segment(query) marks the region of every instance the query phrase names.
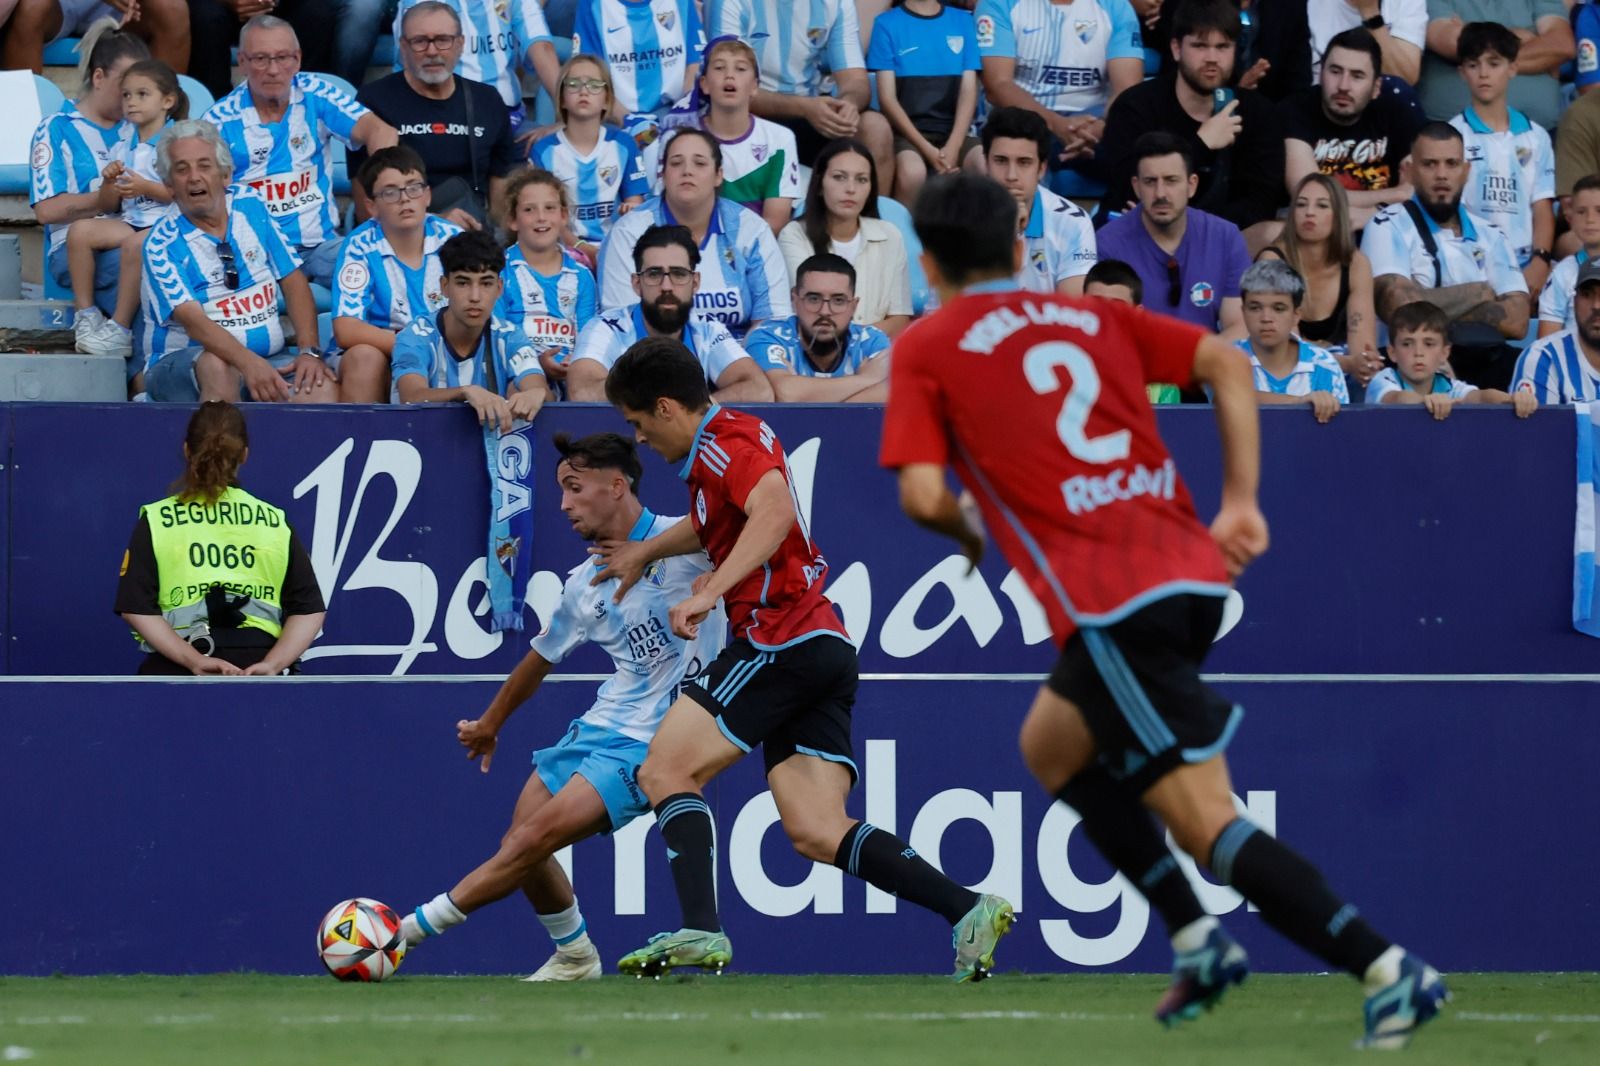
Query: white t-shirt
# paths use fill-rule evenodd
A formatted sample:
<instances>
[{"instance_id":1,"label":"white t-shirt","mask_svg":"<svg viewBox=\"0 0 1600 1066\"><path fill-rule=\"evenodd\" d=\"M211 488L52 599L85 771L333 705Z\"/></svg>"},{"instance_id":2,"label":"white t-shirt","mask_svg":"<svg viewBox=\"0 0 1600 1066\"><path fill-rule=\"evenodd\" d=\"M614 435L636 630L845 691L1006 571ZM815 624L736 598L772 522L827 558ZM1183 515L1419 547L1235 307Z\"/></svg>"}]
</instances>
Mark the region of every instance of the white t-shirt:
<instances>
[{"instance_id":1,"label":"white t-shirt","mask_svg":"<svg viewBox=\"0 0 1600 1066\"><path fill-rule=\"evenodd\" d=\"M848 241L842 242L836 240L830 241L831 252L843 258L854 266L864 243L864 231L858 228L856 235Z\"/></svg>"},{"instance_id":2,"label":"white t-shirt","mask_svg":"<svg viewBox=\"0 0 1600 1066\"><path fill-rule=\"evenodd\" d=\"M1356 8L1344 0L1309 0L1307 12L1313 60L1312 84L1318 83L1323 56L1331 39L1339 33L1361 25L1362 19ZM1380 14L1394 39L1403 40L1424 50L1427 20L1427 0L1381 0Z\"/></svg>"}]
</instances>

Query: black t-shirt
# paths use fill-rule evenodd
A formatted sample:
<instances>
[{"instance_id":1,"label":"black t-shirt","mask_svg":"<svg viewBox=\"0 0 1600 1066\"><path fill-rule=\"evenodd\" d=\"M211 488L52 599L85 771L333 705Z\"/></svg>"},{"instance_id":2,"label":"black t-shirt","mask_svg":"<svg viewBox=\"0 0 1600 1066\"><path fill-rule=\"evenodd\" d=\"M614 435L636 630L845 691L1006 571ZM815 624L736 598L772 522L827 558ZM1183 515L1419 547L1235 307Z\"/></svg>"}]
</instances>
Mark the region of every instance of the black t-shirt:
<instances>
[{"instance_id":1,"label":"black t-shirt","mask_svg":"<svg viewBox=\"0 0 1600 1066\"><path fill-rule=\"evenodd\" d=\"M508 110L495 87L456 76L456 91L443 101L422 96L410 87L401 71L361 86L356 99L398 130L400 142L417 151L424 161L430 183L436 186L452 176L472 183L472 162L476 159L479 190L486 195L490 176L505 176L526 162L518 153ZM352 153L351 168L352 175L366 156ZM470 132L466 112L466 95L470 93L472 117Z\"/></svg>"},{"instance_id":2,"label":"black t-shirt","mask_svg":"<svg viewBox=\"0 0 1600 1066\"><path fill-rule=\"evenodd\" d=\"M158 571L148 519L141 514L130 538L113 610L119 614L160 615ZM309 555L297 535L290 531L289 562L283 579L280 603L285 617L323 612L326 608Z\"/></svg>"},{"instance_id":3,"label":"black t-shirt","mask_svg":"<svg viewBox=\"0 0 1600 1066\"><path fill-rule=\"evenodd\" d=\"M1331 121L1323 110L1320 88L1314 87L1289 96L1278 107L1279 116L1285 138L1310 144L1319 171L1334 177L1348 190L1382 190L1400 185L1400 165L1424 119L1419 112L1390 89L1381 90L1353 125L1341 125Z\"/></svg>"}]
</instances>

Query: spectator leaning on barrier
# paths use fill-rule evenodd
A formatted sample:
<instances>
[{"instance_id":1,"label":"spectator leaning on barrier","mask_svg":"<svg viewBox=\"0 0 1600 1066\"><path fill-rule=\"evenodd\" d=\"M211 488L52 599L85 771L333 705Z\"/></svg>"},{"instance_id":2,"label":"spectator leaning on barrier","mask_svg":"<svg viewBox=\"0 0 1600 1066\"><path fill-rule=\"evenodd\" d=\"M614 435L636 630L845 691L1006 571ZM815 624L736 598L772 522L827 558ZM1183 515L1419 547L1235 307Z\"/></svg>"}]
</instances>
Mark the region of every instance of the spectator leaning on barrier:
<instances>
[{"instance_id":1,"label":"spectator leaning on barrier","mask_svg":"<svg viewBox=\"0 0 1600 1066\"><path fill-rule=\"evenodd\" d=\"M1527 349L1517 360L1512 378L1511 391L1530 393L1542 404L1565 404L1600 401L1600 262L1587 262L1579 269L1575 282L1573 327L1545 337Z\"/></svg>"},{"instance_id":2,"label":"spectator leaning on barrier","mask_svg":"<svg viewBox=\"0 0 1600 1066\"><path fill-rule=\"evenodd\" d=\"M461 20L453 7L438 0L425 0L406 10L394 45L403 70L361 86L356 101L396 129L399 141L417 152L432 183L433 210L458 226L470 228L486 223L500 201L505 179L523 163L509 109L495 88L456 73L465 43ZM358 157L352 156L351 167L359 166Z\"/></svg>"},{"instance_id":3,"label":"spectator leaning on barrier","mask_svg":"<svg viewBox=\"0 0 1600 1066\"><path fill-rule=\"evenodd\" d=\"M442 0L456 11L467 38L455 72L467 79L495 86L512 114L513 128L522 125L524 109L519 69L531 70L551 99L558 99L558 75L560 64L540 0ZM397 43L404 35L404 16L411 7L429 0L401 0L391 31Z\"/></svg>"},{"instance_id":4,"label":"spectator leaning on barrier","mask_svg":"<svg viewBox=\"0 0 1600 1066\"><path fill-rule=\"evenodd\" d=\"M1328 352L1303 340L1297 333L1299 308L1305 292L1304 280L1282 260L1266 259L1252 265L1241 277L1242 314L1248 336L1236 343L1250 358L1259 402L1265 404L1309 405L1318 423L1327 423L1350 399L1342 367Z\"/></svg>"},{"instance_id":5,"label":"spectator leaning on barrier","mask_svg":"<svg viewBox=\"0 0 1600 1066\"><path fill-rule=\"evenodd\" d=\"M157 169L174 197L179 213L165 217L148 235L143 254L142 302L147 353L146 384L151 400L169 402L240 398L260 401L331 402L338 400L337 381L318 353L316 308L298 259L260 197L246 187L230 187L232 159L228 147L209 122L188 120L170 125L157 144ZM279 316L280 295L286 305L299 347L286 347Z\"/></svg>"},{"instance_id":6,"label":"spectator leaning on barrier","mask_svg":"<svg viewBox=\"0 0 1600 1066\"><path fill-rule=\"evenodd\" d=\"M798 285L797 272L801 263L817 253L828 252L849 261L862 283L853 306L853 320L858 324L875 326L894 337L910 323L913 310L908 256L902 235L893 224L878 218L879 189L872 159L863 143L843 138L823 147L812 170L803 217L788 224L778 237L789 275Z\"/></svg>"},{"instance_id":7,"label":"spectator leaning on barrier","mask_svg":"<svg viewBox=\"0 0 1600 1066\"><path fill-rule=\"evenodd\" d=\"M122 199L115 183L104 182L102 175L110 161L113 148L124 135L121 77L132 64L150 57L142 39L109 28L109 22L83 41L80 68L82 89L77 100L66 102L58 112L44 117L31 138L29 199L36 219L45 226L45 268L63 289L71 285L66 239L69 223L117 212ZM118 277L119 251L109 250L97 254L94 280L95 302L106 313L113 311Z\"/></svg>"},{"instance_id":8,"label":"spectator leaning on barrier","mask_svg":"<svg viewBox=\"0 0 1600 1066\"><path fill-rule=\"evenodd\" d=\"M886 402L890 338L878 328L853 322L857 270L846 260L829 252L812 255L799 266L792 295L796 313L784 322L766 322L748 335L743 345L765 372L779 402Z\"/></svg>"},{"instance_id":9,"label":"spectator leaning on barrier","mask_svg":"<svg viewBox=\"0 0 1600 1066\"><path fill-rule=\"evenodd\" d=\"M183 446L185 470L168 497L143 506L123 558L114 608L132 629L146 655L138 670L139 675L264 676L298 672L298 660L321 630L327 612L309 555L281 510L241 489L237 476L250 451L243 413L230 403L215 401L202 404L189 419Z\"/></svg>"},{"instance_id":10,"label":"spectator leaning on barrier","mask_svg":"<svg viewBox=\"0 0 1600 1066\"><path fill-rule=\"evenodd\" d=\"M1241 331L1238 279L1251 264L1241 233L1226 221L1188 205L1197 182L1186 143L1168 132L1145 133L1136 146L1137 170L1132 186L1140 205L1110 222L1098 232L1098 257L1125 260L1139 273L1146 296L1145 307L1215 331Z\"/></svg>"},{"instance_id":11,"label":"spectator leaning on barrier","mask_svg":"<svg viewBox=\"0 0 1600 1066\"><path fill-rule=\"evenodd\" d=\"M1353 230L1359 231L1384 206L1410 198L1414 189L1402 179L1402 163L1423 120L1419 111L1394 88L1384 86L1379 42L1367 29L1359 27L1336 35L1327 47L1318 85L1288 96L1277 108L1285 139L1285 179L1292 197L1308 174L1321 173L1335 178L1346 190Z\"/></svg>"},{"instance_id":12,"label":"spectator leaning on barrier","mask_svg":"<svg viewBox=\"0 0 1600 1066\"><path fill-rule=\"evenodd\" d=\"M701 252L688 228L679 224L648 227L630 247L634 268L631 281L638 302L629 307L602 312L580 332L567 373L568 399L595 403L605 399L605 381L610 369L632 344L645 337L665 336L680 340L703 366L717 402L757 402L773 400L772 389L761 369L738 344L719 320L697 309L696 294L700 284Z\"/></svg>"},{"instance_id":13,"label":"spectator leaning on barrier","mask_svg":"<svg viewBox=\"0 0 1600 1066\"><path fill-rule=\"evenodd\" d=\"M1505 387L1516 355L1504 342L1525 336L1530 310L1529 290L1508 237L1461 206L1462 194L1470 175L1460 132L1445 122L1429 122L1418 132L1411 151L1415 198L1385 209L1365 228L1361 247L1372 265L1376 311L1386 324L1399 306L1425 299L1437 305L1451 320L1452 364L1458 376L1482 387Z\"/></svg>"},{"instance_id":14,"label":"spectator leaning on barrier","mask_svg":"<svg viewBox=\"0 0 1600 1066\"><path fill-rule=\"evenodd\" d=\"M1375 69L1413 85L1417 83L1421 72L1428 17L1428 0L1310 0L1307 9L1315 76L1326 61L1328 52L1337 46L1333 43L1346 32L1358 28L1366 30L1374 39L1381 51L1381 58Z\"/></svg>"},{"instance_id":15,"label":"spectator leaning on barrier","mask_svg":"<svg viewBox=\"0 0 1600 1066\"><path fill-rule=\"evenodd\" d=\"M187 31L187 0L119 0L115 3L90 0L14 0L9 24L0 13L0 24L6 24L4 46L0 53L4 69L29 69L38 74L43 70L43 52L46 44L68 37L90 38L95 23L109 19L113 28L137 36L147 44L150 54L182 72L190 63L190 36Z\"/></svg>"},{"instance_id":16,"label":"spectator leaning on barrier","mask_svg":"<svg viewBox=\"0 0 1600 1066\"><path fill-rule=\"evenodd\" d=\"M1496 22L1509 27L1521 43L1517 75L1509 88L1509 104L1546 129L1555 128L1563 105L1559 74L1561 65L1575 56L1575 43L1564 0L1428 0L1427 47L1418 88L1428 119L1446 120L1462 111L1470 99L1467 87L1455 68L1459 37L1466 24L1474 22Z\"/></svg>"},{"instance_id":17,"label":"spectator leaning on barrier","mask_svg":"<svg viewBox=\"0 0 1600 1066\"><path fill-rule=\"evenodd\" d=\"M373 217L353 230L338 249L332 321L333 339L339 351L340 398L345 402L384 403L390 396L391 364L396 335L417 318L431 318L445 306L439 250L446 241L462 231L459 227L429 212L430 191L425 163L413 150L401 144L371 153L355 178L373 206Z\"/></svg>"},{"instance_id":18,"label":"spectator leaning on barrier","mask_svg":"<svg viewBox=\"0 0 1600 1066\"><path fill-rule=\"evenodd\" d=\"M1563 330L1575 329L1574 299L1577 273L1587 262L1600 260L1600 174L1589 174L1578 180L1571 192L1568 205L1563 211L1580 246L1575 253L1564 258L1554 267L1538 299L1538 334L1541 338Z\"/></svg>"},{"instance_id":19,"label":"spectator leaning on barrier","mask_svg":"<svg viewBox=\"0 0 1600 1066\"><path fill-rule=\"evenodd\" d=\"M234 180L255 189L303 262L309 280L330 283L338 244L338 209L332 189L332 139L373 150L397 144L396 130L325 79L300 71L300 46L292 25L274 16L261 14L248 21L240 31L239 60L247 80L214 104L204 117L217 127L233 156Z\"/></svg>"},{"instance_id":20,"label":"spectator leaning on barrier","mask_svg":"<svg viewBox=\"0 0 1600 1066\"><path fill-rule=\"evenodd\" d=\"M567 365L579 332L594 318L597 310L597 289L592 273L560 243L570 221L571 208L565 183L549 171L529 168L512 178L507 189L507 224L515 242L508 251L504 274L505 288L497 312L501 318L522 328L539 353L541 366L552 387L564 386Z\"/></svg>"},{"instance_id":21,"label":"spectator leaning on barrier","mask_svg":"<svg viewBox=\"0 0 1600 1066\"><path fill-rule=\"evenodd\" d=\"M1073 202L1043 187L1052 137L1044 121L1036 112L1018 107L1001 107L992 112L983 126L981 143L985 167L989 176L1006 188L1018 205L1019 238L1024 242L1024 259L1016 281L1029 291L1077 294L1083 292L1084 278L1097 258L1096 237L1090 217Z\"/></svg>"},{"instance_id":22,"label":"spectator leaning on barrier","mask_svg":"<svg viewBox=\"0 0 1600 1066\"><path fill-rule=\"evenodd\" d=\"M1448 317L1431 303L1418 302L1400 307L1395 313L1389 348L1393 366L1378 373L1367 388L1366 403L1421 405L1438 421L1448 417L1455 403L1486 404L1511 404L1518 418L1526 418L1537 408L1538 402L1531 391L1518 391L1514 395L1498 389L1482 389L1450 376L1443 370L1450 354Z\"/></svg>"}]
</instances>

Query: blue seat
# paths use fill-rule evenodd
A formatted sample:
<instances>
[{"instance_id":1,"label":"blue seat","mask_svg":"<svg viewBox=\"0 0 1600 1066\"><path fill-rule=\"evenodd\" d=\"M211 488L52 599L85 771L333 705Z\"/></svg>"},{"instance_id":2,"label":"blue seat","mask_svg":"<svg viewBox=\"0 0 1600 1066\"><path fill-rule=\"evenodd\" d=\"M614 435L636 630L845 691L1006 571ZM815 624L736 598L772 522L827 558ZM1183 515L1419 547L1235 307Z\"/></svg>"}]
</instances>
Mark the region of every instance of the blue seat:
<instances>
[{"instance_id":1,"label":"blue seat","mask_svg":"<svg viewBox=\"0 0 1600 1066\"><path fill-rule=\"evenodd\" d=\"M369 65L387 67L395 64L396 44L395 39L390 34L384 34L376 39Z\"/></svg>"},{"instance_id":2,"label":"blue seat","mask_svg":"<svg viewBox=\"0 0 1600 1066\"><path fill-rule=\"evenodd\" d=\"M555 103L541 85L533 97L533 105L527 112L535 128L553 125L558 121L558 112ZM552 42L559 62L564 65L572 56L572 41L570 36L554 38Z\"/></svg>"},{"instance_id":3,"label":"blue seat","mask_svg":"<svg viewBox=\"0 0 1600 1066\"><path fill-rule=\"evenodd\" d=\"M309 282L317 311L321 314L331 312L333 301L331 290L325 285L315 282Z\"/></svg>"},{"instance_id":4,"label":"blue seat","mask_svg":"<svg viewBox=\"0 0 1600 1066\"><path fill-rule=\"evenodd\" d=\"M30 162L25 161L0 166L0 195L28 195L32 182L32 168ZM34 82L41 118L45 118L59 111L65 102L65 97L61 89L48 79L40 75L34 75Z\"/></svg>"},{"instance_id":5,"label":"blue seat","mask_svg":"<svg viewBox=\"0 0 1600 1066\"><path fill-rule=\"evenodd\" d=\"M77 37L63 37L45 46L42 55L44 66L65 66L76 67L81 59L77 51L82 40Z\"/></svg>"},{"instance_id":6,"label":"blue seat","mask_svg":"<svg viewBox=\"0 0 1600 1066\"><path fill-rule=\"evenodd\" d=\"M318 316L317 325L321 349L327 351L333 347L332 322L331 311L321 311Z\"/></svg>"},{"instance_id":7,"label":"blue seat","mask_svg":"<svg viewBox=\"0 0 1600 1066\"><path fill-rule=\"evenodd\" d=\"M198 119L206 113L215 102L213 94L201 83L186 74L178 74L178 82L188 99L189 104L188 113L190 118Z\"/></svg>"},{"instance_id":8,"label":"blue seat","mask_svg":"<svg viewBox=\"0 0 1600 1066\"><path fill-rule=\"evenodd\" d=\"M930 300L931 292L927 278L920 262L922 247L913 227L910 211L904 205L890 197L880 195L877 199L877 206L880 218L893 224L901 233L907 251L913 310L914 315L922 315Z\"/></svg>"}]
</instances>

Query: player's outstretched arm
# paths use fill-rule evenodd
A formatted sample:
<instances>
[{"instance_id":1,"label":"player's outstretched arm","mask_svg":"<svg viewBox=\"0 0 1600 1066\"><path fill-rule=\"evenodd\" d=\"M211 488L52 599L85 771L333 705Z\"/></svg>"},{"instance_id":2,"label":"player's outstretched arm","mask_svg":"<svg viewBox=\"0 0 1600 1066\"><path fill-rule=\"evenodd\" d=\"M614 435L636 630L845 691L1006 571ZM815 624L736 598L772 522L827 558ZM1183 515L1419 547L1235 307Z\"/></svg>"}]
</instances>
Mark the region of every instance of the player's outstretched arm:
<instances>
[{"instance_id":1,"label":"player's outstretched arm","mask_svg":"<svg viewBox=\"0 0 1600 1066\"><path fill-rule=\"evenodd\" d=\"M535 650L530 650L507 678L479 719L457 721L458 740L467 750L467 758L472 761L482 755L481 772L488 773L499 730L518 707L532 697L553 668L552 664Z\"/></svg>"},{"instance_id":2,"label":"player's outstretched arm","mask_svg":"<svg viewBox=\"0 0 1600 1066\"><path fill-rule=\"evenodd\" d=\"M1214 335L1202 336L1194 358L1194 378L1211 388L1222 448L1223 478L1221 506L1210 530L1226 561L1231 575L1237 577L1249 563L1267 549L1269 539L1268 528L1257 501L1260 471L1259 417L1253 375L1248 360L1242 359L1238 350Z\"/></svg>"},{"instance_id":3,"label":"player's outstretched arm","mask_svg":"<svg viewBox=\"0 0 1600 1066\"><path fill-rule=\"evenodd\" d=\"M700 582L698 590L687 600L674 606L669 613L673 631L684 639L693 639L697 634L698 624L724 595L758 567L772 558L796 524L795 506L788 483L779 469L769 469L757 482L747 496L742 508L746 515L746 523L732 549L720 565Z\"/></svg>"},{"instance_id":4,"label":"player's outstretched arm","mask_svg":"<svg viewBox=\"0 0 1600 1066\"><path fill-rule=\"evenodd\" d=\"M900 505L904 513L919 525L957 541L972 570L976 568L984 552L984 534L973 504L965 494L960 498L950 491L942 465L930 463L913 463L900 468L898 474Z\"/></svg>"},{"instance_id":5,"label":"player's outstretched arm","mask_svg":"<svg viewBox=\"0 0 1600 1066\"><path fill-rule=\"evenodd\" d=\"M589 554L597 556L602 566L590 583L596 585L612 578L620 579L614 602L620 603L626 593L640 578L650 563L660 559L699 552L703 548L691 523L686 517L655 536L643 541L601 541L589 549Z\"/></svg>"}]
</instances>

